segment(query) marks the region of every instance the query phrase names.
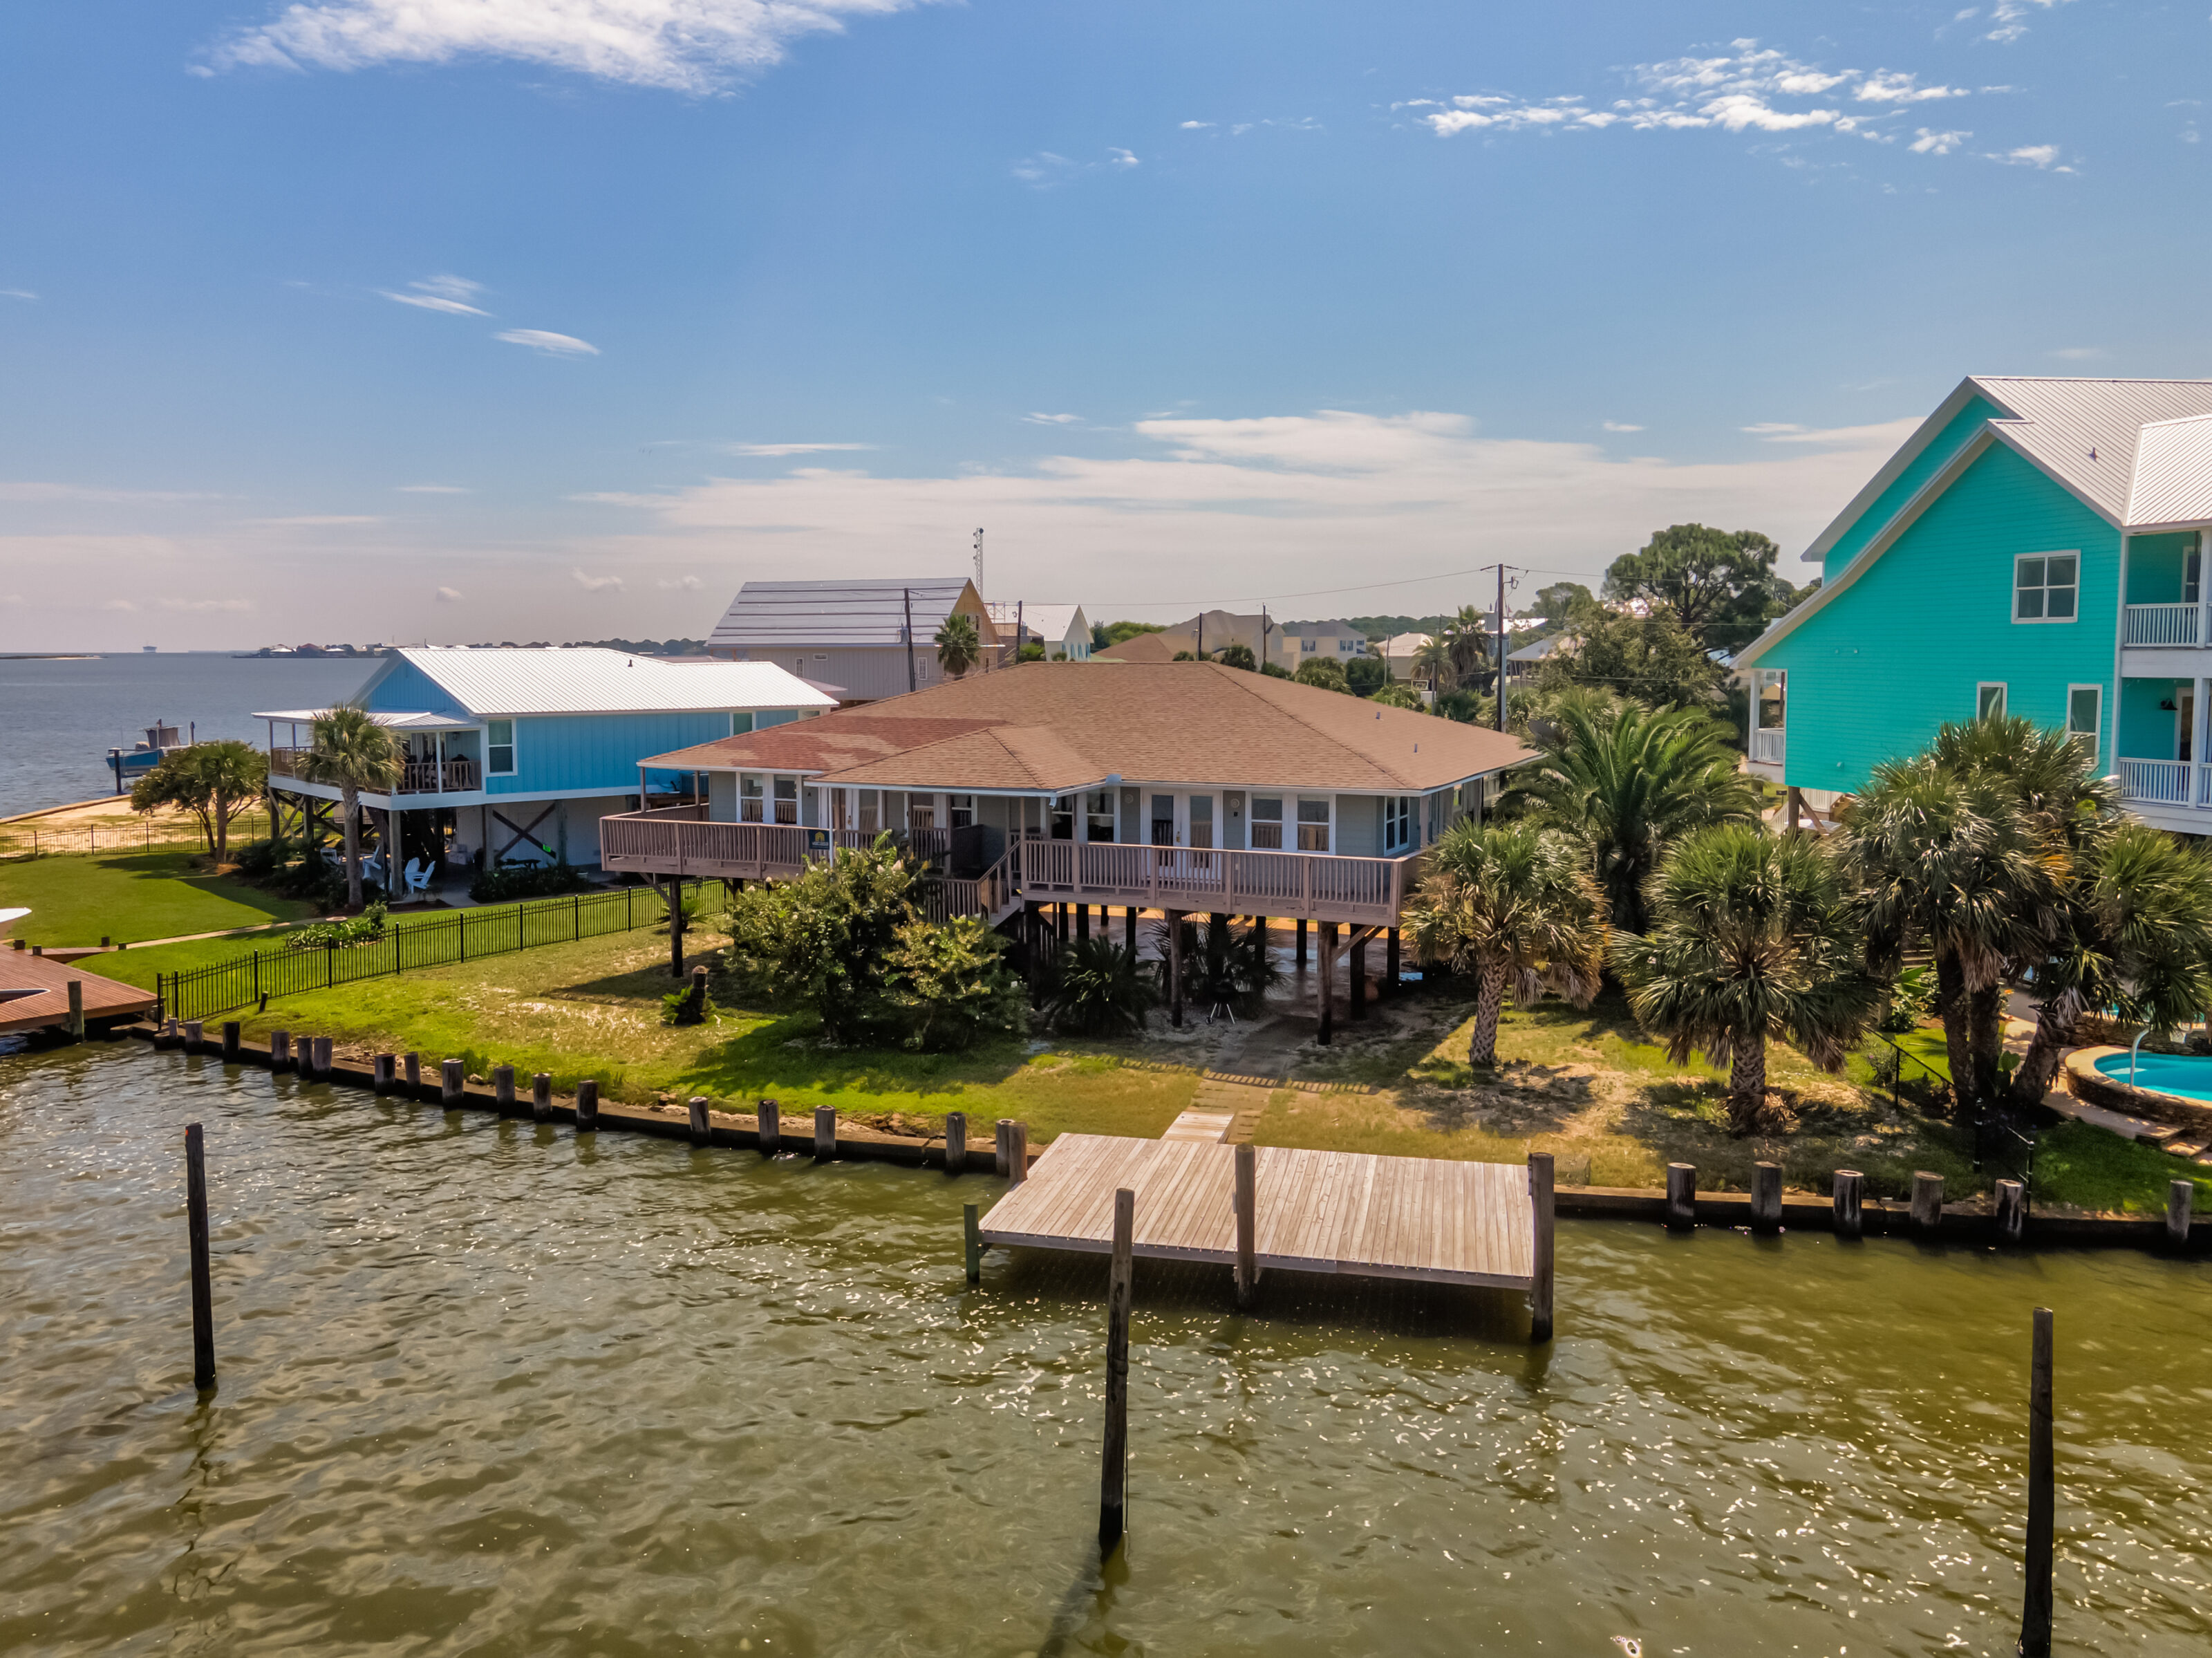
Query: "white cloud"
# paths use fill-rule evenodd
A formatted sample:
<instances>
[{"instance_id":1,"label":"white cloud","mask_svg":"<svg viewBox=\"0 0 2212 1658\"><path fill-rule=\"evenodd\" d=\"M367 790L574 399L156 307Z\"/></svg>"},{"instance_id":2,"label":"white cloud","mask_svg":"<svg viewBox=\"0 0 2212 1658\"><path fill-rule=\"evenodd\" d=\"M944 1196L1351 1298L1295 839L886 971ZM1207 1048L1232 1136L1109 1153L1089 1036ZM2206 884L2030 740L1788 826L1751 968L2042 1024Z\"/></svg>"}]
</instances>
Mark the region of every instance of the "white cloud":
<instances>
[{"instance_id":1,"label":"white cloud","mask_svg":"<svg viewBox=\"0 0 2212 1658\"><path fill-rule=\"evenodd\" d=\"M842 32L847 18L882 15L907 9L913 0L298 0L270 21L237 31L212 49L202 73L243 66L350 70L397 63L447 64L473 58L503 58L630 84L706 94L782 60L790 44L807 34Z\"/></svg>"},{"instance_id":2,"label":"white cloud","mask_svg":"<svg viewBox=\"0 0 2212 1658\"><path fill-rule=\"evenodd\" d=\"M1184 121L1179 125L1182 131L1198 131L1212 128L1216 123L1192 119Z\"/></svg>"},{"instance_id":3,"label":"white cloud","mask_svg":"<svg viewBox=\"0 0 2212 1658\"><path fill-rule=\"evenodd\" d=\"M1863 101L1907 103L1966 96L1965 89L1942 85L1924 88L1917 86L1915 76L1881 70L1867 77L1856 89L1853 96Z\"/></svg>"},{"instance_id":4,"label":"white cloud","mask_svg":"<svg viewBox=\"0 0 2212 1658\"><path fill-rule=\"evenodd\" d=\"M1918 128L1914 142L1908 147L1912 153L1948 155L1972 135L1968 131L1938 131L1925 128Z\"/></svg>"},{"instance_id":5,"label":"white cloud","mask_svg":"<svg viewBox=\"0 0 2212 1658\"><path fill-rule=\"evenodd\" d=\"M1753 94L1729 93L1703 105L1699 113L1731 132L1749 130L1778 132L1837 123L1840 112L1823 108L1794 113L1776 110Z\"/></svg>"},{"instance_id":6,"label":"white cloud","mask_svg":"<svg viewBox=\"0 0 2212 1658\"><path fill-rule=\"evenodd\" d=\"M560 333L532 329L514 329L501 332L494 337L500 340L533 348L544 355L566 357L600 355L599 348L580 338Z\"/></svg>"},{"instance_id":7,"label":"white cloud","mask_svg":"<svg viewBox=\"0 0 2212 1658\"><path fill-rule=\"evenodd\" d=\"M40 298L37 293L27 290L9 288L0 290L0 297L9 298L26 302L35 302Z\"/></svg>"},{"instance_id":8,"label":"white cloud","mask_svg":"<svg viewBox=\"0 0 2212 1658\"><path fill-rule=\"evenodd\" d=\"M2101 359L2109 355L2104 348L2087 347L2071 347L2055 350L2049 354L2057 359L2070 361L2087 361Z\"/></svg>"},{"instance_id":9,"label":"white cloud","mask_svg":"<svg viewBox=\"0 0 2212 1658\"><path fill-rule=\"evenodd\" d=\"M726 446L727 453L744 456L776 457L829 451L854 451L872 449L873 445L857 442L788 442L785 443L742 443Z\"/></svg>"},{"instance_id":10,"label":"white cloud","mask_svg":"<svg viewBox=\"0 0 2212 1658\"><path fill-rule=\"evenodd\" d=\"M1139 166L1139 160L1133 153L1125 149L1109 148L1109 160L1108 163L1111 167L1125 168Z\"/></svg>"},{"instance_id":11,"label":"white cloud","mask_svg":"<svg viewBox=\"0 0 2212 1658\"><path fill-rule=\"evenodd\" d=\"M686 576L678 579L660 579L655 584L663 590L701 591L703 585L702 579L695 576Z\"/></svg>"},{"instance_id":12,"label":"white cloud","mask_svg":"<svg viewBox=\"0 0 2212 1658\"><path fill-rule=\"evenodd\" d=\"M452 275L440 275L408 283L416 292L404 293L386 290L377 290L385 297L403 304L451 314L486 316L491 314L471 302L483 290L483 284Z\"/></svg>"},{"instance_id":13,"label":"white cloud","mask_svg":"<svg viewBox=\"0 0 2212 1658\"><path fill-rule=\"evenodd\" d=\"M243 598L190 600L176 598L162 598L158 602L159 607L164 610L192 613L236 613L250 611L254 608L252 602Z\"/></svg>"},{"instance_id":14,"label":"white cloud","mask_svg":"<svg viewBox=\"0 0 2212 1658\"><path fill-rule=\"evenodd\" d=\"M1795 435L1803 433L1807 429L1800 424L1790 423L1765 422L1745 425L1741 430L1748 434L1773 437Z\"/></svg>"},{"instance_id":15,"label":"white cloud","mask_svg":"<svg viewBox=\"0 0 2212 1658\"><path fill-rule=\"evenodd\" d=\"M1602 430L1609 433L1622 434L1631 434L1643 431L1646 429L1640 424L1617 422L1607 420L1601 423Z\"/></svg>"},{"instance_id":16,"label":"white cloud","mask_svg":"<svg viewBox=\"0 0 2212 1658\"><path fill-rule=\"evenodd\" d=\"M472 493L467 487L438 485L394 485L396 492L425 495L462 495Z\"/></svg>"},{"instance_id":17,"label":"white cloud","mask_svg":"<svg viewBox=\"0 0 2212 1658\"><path fill-rule=\"evenodd\" d=\"M118 599L104 600L100 607L101 610L125 613L134 613L139 608L135 603L126 599Z\"/></svg>"},{"instance_id":18,"label":"white cloud","mask_svg":"<svg viewBox=\"0 0 2212 1658\"><path fill-rule=\"evenodd\" d=\"M2057 159L2059 153L2057 146L2050 144L2018 147L2001 155L1991 155L1990 158L2010 164L2031 166L2039 168L2050 168Z\"/></svg>"},{"instance_id":19,"label":"white cloud","mask_svg":"<svg viewBox=\"0 0 2212 1658\"><path fill-rule=\"evenodd\" d=\"M1026 423L1052 425L1062 425L1078 423L1081 418L1073 413L1032 412L1022 417Z\"/></svg>"},{"instance_id":20,"label":"white cloud","mask_svg":"<svg viewBox=\"0 0 2212 1658\"><path fill-rule=\"evenodd\" d=\"M55 483L25 481L17 482L0 481L0 502L20 503L161 503L221 499L217 495L204 492L106 489Z\"/></svg>"},{"instance_id":21,"label":"white cloud","mask_svg":"<svg viewBox=\"0 0 2212 1658\"><path fill-rule=\"evenodd\" d=\"M1126 171L1141 165L1138 157L1127 149L1112 146L1105 151L1105 161L1085 162L1042 149L1014 163L1011 169L1013 177L1038 189L1050 189L1073 181L1082 175L1103 171Z\"/></svg>"},{"instance_id":22,"label":"white cloud","mask_svg":"<svg viewBox=\"0 0 2212 1658\"><path fill-rule=\"evenodd\" d=\"M589 576L580 569L572 570L572 576L576 583L588 592L597 593L611 589L620 590L625 586L623 578L618 576Z\"/></svg>"},{"instance_id":23,"label":"white cloud","mask_svg":"<svg viewBox=\"0 0 2212 1658\"><path fill-rule=\"evenodd\" d=\"M464 596L461 591L449 586L440 586L435 590L434 598L439 602L453 602L460 600Z\"/></svg>"},{"instance_id":24,"label":"white cloud","mask_svg":"<svg viewBox=\"0 0 2212 1658\"><path fill-rule=\"evenodd\" d=\"M2028 25L2023 20L2031 15L2031 8L2047 11L2063 0L1997 0L1990 15L1996 26L1983 38L2007 44L2017 40L2028 32ZM1960 13L1961 19L1972 14Z\"/></svg>"}]
</instances>

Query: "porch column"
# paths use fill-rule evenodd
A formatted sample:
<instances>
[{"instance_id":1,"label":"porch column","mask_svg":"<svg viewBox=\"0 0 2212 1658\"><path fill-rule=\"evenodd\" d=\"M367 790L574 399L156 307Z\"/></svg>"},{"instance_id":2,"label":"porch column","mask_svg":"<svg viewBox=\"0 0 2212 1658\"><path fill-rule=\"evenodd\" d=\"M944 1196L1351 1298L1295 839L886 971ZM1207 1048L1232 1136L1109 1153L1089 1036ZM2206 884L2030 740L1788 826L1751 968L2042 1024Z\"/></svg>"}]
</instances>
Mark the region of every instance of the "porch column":
<instances>
[{"instance_id":1,"label":"porch column","mask_svg":"<svg viewBox=\"0 0 2212 1658\"><path fill-rule=\"evenodd\" d=\"M1354 941L1350 948L1349 1014L1352 1020L1360 1021L1366 1017L1365 952L1370 934L1366 929L1354 932Z\"/></svg>"},{"instance_id":2,"label":"porch column","mask_svg":"<svg viewBox=\"0 0 2212 1658\"><path fill-rule=\"evenodd\" d=\"M1077 938L1086 942L1091 936L1091 906L1085 904L1077 906Z\"/></svg>"},{"instance_id":3,"label":"porch column","mask_svg":"<svg viewBox=\"0 0 2212 1658\"><path fill-rule=\"evenodd\" d=\"M2207 710L2207 691L2212 680L2200 676L2194 682L2192 729L2190 741L2189 765L2185 776L2188 804L2192 807L2205 803L2203 782L2209 744L2212 744L2212 710Z\"/></svg>"},{"instance_id":4,"label":"porch column","mask_svg":"<svg viewBox=\"0 0 2212 1658\"><path fill-rule=\"evenodd\" d=\"M1325 1046L1332 1042L1334 1019L1334 982L1337 941L1336 923L1322 922L1320 925L1319 973L1317 989L1319 1012L1319 1042Z\"/></svg>"},{"instance_id":5,"label":"porch column","mask_svg":"<svg viewBox=\"0 0 2212 1658\"><path fill-rule=\"evenodd\" d=\"M1125 906L1126 948L1133 958L1138 949L1138 927L1139 911L1134 904Z\"/></svg>"},{"instance_id":6,"label":"porch column","mask_svg":"<svg viewBox=\"0 0 2212 1658\"><path fill-rule=\"evenodd\" d=\"M1183 912L1169 910L1166 913L1169 944L1168 958L1170 993L1170 1021L1173 1027L1181 1028L1183 1022L1184 1003L1181 925L1183 918Z\"/></svg>"},{"instance_id":7,"label":"porch column","mask_svg":"<svg viewBox=\"0 0 2212 1658\"><path fill-rule=\"evenodd\" d=\"M1395 995L1401 987L1401 932L1397 927L1388 929L1387 939L1385 987L1389 993Z\"/></svg>"},{"instance_id":8,"label":"porch column","mask_svg":"<svg viewBox=\"0 0 2212 1658\"><path fill-rule=\"evenodd\" d=\"M1302 971L1308 964L1309 921L1302 916L1295 923L1295 966Z\"/></svg>"}]
</instances>

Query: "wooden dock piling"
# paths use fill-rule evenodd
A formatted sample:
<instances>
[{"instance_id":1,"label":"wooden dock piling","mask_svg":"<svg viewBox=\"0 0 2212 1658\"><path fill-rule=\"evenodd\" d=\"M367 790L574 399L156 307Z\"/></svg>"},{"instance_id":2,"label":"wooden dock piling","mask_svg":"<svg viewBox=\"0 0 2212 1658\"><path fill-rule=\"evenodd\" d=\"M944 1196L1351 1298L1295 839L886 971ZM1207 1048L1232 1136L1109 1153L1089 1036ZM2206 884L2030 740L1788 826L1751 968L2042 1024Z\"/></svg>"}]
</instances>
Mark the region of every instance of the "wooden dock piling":
<instances>
[{"instance_id":1,"label":"wooden dock piling","mask_svg":"<svg viewBox=\"0 0 2212 1658\"><path fill-rule=\"evenodd\" d=\"M423 1097L421 1074L421 1060L419 1052L409 1051L403 1058L405 1089L408 1097L420 1100Z\"/></svg>"},{"instance_id":2,"label":"wooden dock piling","mask_svg":"<svg viewBox=\"0 0 2212 1658\"><path fill-rule=\"evenodd\" d=\"M492 1072L495 1110L501 1116L510 1114L515 1107L516 1099L514 1067L510 1064L495 1066Z\"/></svg>"},{"instance_id":3,"label":"wooden dock piling","mask_svg":"<svg viewBox=\"0 0 2212 1658\"><path fill-rule=\"evenodd\" d=\"M313 1039L311 1049L313 1072L316 1079L327 1081L331 1076L333 1065L333 1042L330 1037L319 1036Z\"/></svg>"},{"instance_id":4,"label":"wooden dock piling","mask_svg":"<svg viewBox=\"0 0 2212 1658\"><path fill-rule=\"evenodd\" d=\"M1750 1197L1752 1228L1755 1234L1773 1234L1782 1230L1782 1170L1778 1163L1763 1160L1754 1162Z\"/></svg>"},{"instance_id":5,"label":"wooden dock piling","mask_svg":"<svg viewBox=\"0 0 2212 1658\"><path fill-rule=\"evenodd\" d=\"M2014 1179L2000 1179L1995 1185L1996 1228L2000 1239L2008 1243L2019 1243L2023 1239L2027 1213L2027 1192L2023 1183Z\"/></svg>"},{"instance_id":6,"label":"wooden dock piling","mask_svg":"<svg viewBox=\"0 0 2212 1658\"><path fill-rule=\"evenodd\" d=\"M834 1107L820 1106L814 1111L813 1155L817 1161L832 1161L836 1155L836 1115Z\"/></svg>"},{"instance_id":7,"label":"wooden dock piling","mask_svg":"<svg viewBox=\"0 0 2212 1658\"><path fill-rule=\"evenodd\" d=\"M83 1001L83 983L81 978L72 978L66 984L65 1032L73 1040L82 1041L86 1030Z\"/></svg>"},{"instance_id":8,"label":"wooden dock piling","mask_svg":"<svg viewBox=\"0 0 2212 1658\"><path fill-rule=\"evenodd\" d=\"M1926 1171L1918 1171L1914 1173L1910 1205L1910 1219L1915 1232L1924 1237L1932 1237L1940 1231L1944 1187L1942 1176Z\"/></svg>"},{"instance_id":9,"label":"wooden dock piling","mask_svg":"<svg viewBox=\"0 0 2212 1658\"><path fill-rule=\"evenodd\" d=\"M599 1082L595 1079L582 1079L577 1082L575 1098L575 1123L579 1131L596 1129L599 1112Z\"/></svg>"},{"instance_id":10,"label":"wooden dock piling","mask_svg":"<svg viewBox=\"0 0 2212 1658\"><path fill-rule=\"evenodd\" d=\"M776 1100L763 1099L758 1102L757 1109L757 1136L759 1149L764 1156L773 1157L779 1153L781 1143L781 1123L780 1105Z\"/></svg>"},{"instance_id":11,"label":"wooden dock piling","mask_svg":"<svg viewBox=\"0 0 2212 1658\"><path fill-rule=\"evenodd\" d=\"M1007 1178L1011 1187L1018 1187L1027 1179L1029 1167L1027 1132L1025 1121L1012 1120L1009 1123L1007 1155Z\"/></svg>"},{"instance_id":12,"label":"wooden dock piling","mask_svg":"<svg viewBox=\"0 0 2212 1658\"><path fill-rule=\"evenodd\" d=\"M202 1021L190 1021L183 1024L184 1051L196 1055L203 1052L204 1027ZM70 989L77 993L73 998L73 1013L81 1020L81 986L78 981L71 981ZM72 1022L71 1032L76 1034L76 1025Z\"/></svg>"},{"instance_id":13,"label":"wooden dock piling","mask_svg":"<svg viewBox=\"0 0 2212 1658\"><path fill-rule=\"evenodd\" d=\"M2165 1216L2166 1237L2169 1244L2185 1249L2190 1243L2194 1186L2191 1180L2177 1179L2171 1181Z\"/></svg>"},{"instance_id":14,"label":"wooden dock piling","mask_svg":"<svg viewBox=\"0 0 2212 1658\"><path fill-rule=\"evenodd\" d=\"M188 1124L184 1135L186 1166L191 1289L193 1326L194 1384L202 1392L216 1387L212 1314L209 1216L202 1124Z\"/></svg>"},{"instance_id":15,"label":"wooden dock piling","mask_svg":"<svg viewBox=\"0 0 2212 1658\"><path fill-rule=\"evenodd\" d=\"M1128 1333L1133 1285L1134 1192L1124 1187L1115 1192L1109 1289L1106 1410L1099 1531L1102 1558L1111 1555L1126 1534Z\"/></svg>"},{"instance_id":16,"label":"wooden dock piling","mask_svg":"<svg viewBox=\"0 0 2212 1658\"><path fill-rule=\"evenodd\" d=\"M550 1116L552 1096L552 1078L550 1073L540 1072L533 1075L532 1082L532 1112L534 1120L542 1123L549 1120Z\"/></svg>"},{"instance_id":17,"label":"wooden dock piling","mask_svg":"<svg viewBox=\"0 0 2212 1658\"><path fill-rule=\"evenodd\" d=\"M448 1109L458 1109L464 1101L465 1075L464 1062L458 1058L448 1058L442 1061L441 1068L441 1102Z\"/></svg>"},{"instance_id":18,"label":"wooden dock piling","mask_svg":"<svg viewBox=\"0 0 2212 1658\"><path fill-rule=\"evenodd\" d=\"M1256 1253L1256 1149L1246 1142L1234 1147L1234 1179L1233 1208L1236 1227L1236 1263L1234 1267L1236 1302L1240 1310L1250 1308L1255 1297L1258 1270Z\"/></svg>"},{"instance_id":19,"label":"wooden dock piling","mask_svg":"<svg viewBox=\"0 0 2212 1658\"><path fill-rule=\"evenodd\" d=\"M242 1040L241 1026L240 1021L225 1021L222 1027L222 1056L226 1063L236 1063L239 1059Z\"/></svg>"},{"instance_id":20,"label":"wooden dock piling","mask_svg":"<svg viewBox=\"0 0 2212 1658\"><path fill-rule=\"evenodd\" d=\"M389 1053L374 1055L372 1061L373 1089L380 1096L389 1094L395 1088L397 1063L396 1056Z\"/></svg>"},{"instance_id":21,"label":"wooden dock piling","mask_svg":"<svg viewBox=\"0 0 2212 1658\"><path fill-rule=\"evenodd\" d=\"M1000 1118L995 1123L994 1173L1003 1178L1009 1173L1009 1148L1012 1119L1009 1118Z\"/></svg>"},{"instance_id":22,"label":"wooden dock piling","mask_svg":"<svg viewBox=\"0 0 2212 1658\"><path fill-rule=\"evenodd\" d=\"M1666 1173L1666 1224L1671 1230L1688 1230L1695 1226L1695 1166L1687 1163L1672 1162L1668 1165Z\"/></svg>"},{"instance_id":23,"label":"wooden dock piling","mask_svg":"<svg viewBox=\"0 0 2212 1658\"><path fill-rule=\"evenodd\" d=\"M691 1142L696 1147L709 1144L711 1133L708 1099L705 1096L692 1096L688 1100L689 1127Z\"/></svg>"},{"instance_id":24,"label":"wooden dock piling","mask_svg":"<svg viewBox=\"0 0 2212 1658\"><path fill-rule=\"evenodd\" d=\"M2029 1411L2029 1481L2025 1545L2026 1579L2021 1631L2017 1649L2020 1658L2050 1658L2052 1631L2052 1565L2055 1504L2052 1381L2052 1312L2047 1308L2034 1309Z\"/></svg>"},{"instance_id":25,"label":"wooden dock piling","mask_svg":"<svg viewBox=\"0 0 2212 1658\"><path fill-rule=\"evenodd\" d=\"M1552 1154L1537 1152L1528 1155L1528 1182L1533 1215L1532 1273L1528 1300L1531 1314L1531 1343L1542 1344L1553 1339L1555 1286L1555 1203L1554 1161Z\"/></svg>"},{"instance_id":26,"label":"wooden dock piling","mask_svg":"<svg viewBox=\"0 0 2212 1658\"><path fill-rule=\"evenodd\" d=\"M1859 1239L1863 1234L1863 1173L1858 1171L1838 1170L1834 1173L1832 1204L1834 1233L1838 1238Z\"/></svg>"},{"instance_id":27,"label":"wooden dock piling","mask_svg":"<svg viewBox=\"0 0 2212 1658\"><path fill-rule=\"evenodd\" d=\"M272 1032L270 1039L270 1068L272 1075L293 1070L290 1034L287 1030L279 1029Z\"/></svg>"},{"instance_id":28,"label":"wooden dock piling","mask_svg":"<svg viewBox=\"0 0 2212 1658\"><path fill-rule=\"evenodd\" d=\"M979 1283L983 1247L980 1228L980 1205L975 1202L963 1204L964 1253L967 1282L972 1286Z\"/></svg>"},{"instance_id":29,"label":"wooden dock piling","mask_svg":"<svg viewBox=\"0 0 2212 1658\"><path fill-rule=\"evenodd\" d=\"M947 1173L956 1175L964 1172L966 1157L966 1118L964 1112L952 1112L946 1114L945 1137L945 1164Z\"/></svg>"}]
</instances>

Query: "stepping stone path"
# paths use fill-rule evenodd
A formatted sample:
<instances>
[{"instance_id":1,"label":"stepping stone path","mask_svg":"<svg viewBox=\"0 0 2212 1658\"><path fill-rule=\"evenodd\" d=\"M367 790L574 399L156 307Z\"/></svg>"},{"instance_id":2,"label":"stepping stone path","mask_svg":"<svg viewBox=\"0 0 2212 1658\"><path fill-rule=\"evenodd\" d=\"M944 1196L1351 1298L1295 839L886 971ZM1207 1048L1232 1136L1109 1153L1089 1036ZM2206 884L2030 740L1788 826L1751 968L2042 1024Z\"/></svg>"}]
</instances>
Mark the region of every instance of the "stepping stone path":
<instances>
[{"instance_id":1,"label":"stepping stone path","mask_svg":"<svg viewBox=\"0 0 2212 1658\"><path fill-rule=\"evenodd\" d=\"M1193 1104L1177 1117L1160 1137L1164 1140L1235 1144L1249 1143L1273 1092L1285 1084L1276 1078L1238 1076L1204 1071Z\"/></svg>"}]
</instances>

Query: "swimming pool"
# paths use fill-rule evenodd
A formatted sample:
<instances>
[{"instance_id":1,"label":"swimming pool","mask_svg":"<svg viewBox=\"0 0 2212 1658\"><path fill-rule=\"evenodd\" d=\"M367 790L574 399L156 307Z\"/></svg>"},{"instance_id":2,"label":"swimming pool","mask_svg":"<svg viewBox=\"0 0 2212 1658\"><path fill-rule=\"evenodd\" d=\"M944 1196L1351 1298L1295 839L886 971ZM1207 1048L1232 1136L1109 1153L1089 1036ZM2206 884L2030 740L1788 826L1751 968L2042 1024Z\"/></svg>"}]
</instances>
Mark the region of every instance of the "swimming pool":
<instances>
[{"instance_id":1,"label":"swimming pool","mask_svg":"<svg viewBox=\"0 0 2212 1658\"><path fill-rule=\"evenodd\" d=\"M2146 1089L2191 1099L2212 1101L2212 1058L2143 1052L2135 1056L2133 1085ZM2118 1082L2127 1083L2130 1079L2130 1061L2129 1054L2121 1051L2095 1060L2096 1070Z\"/></svg>"}]
</instances>

